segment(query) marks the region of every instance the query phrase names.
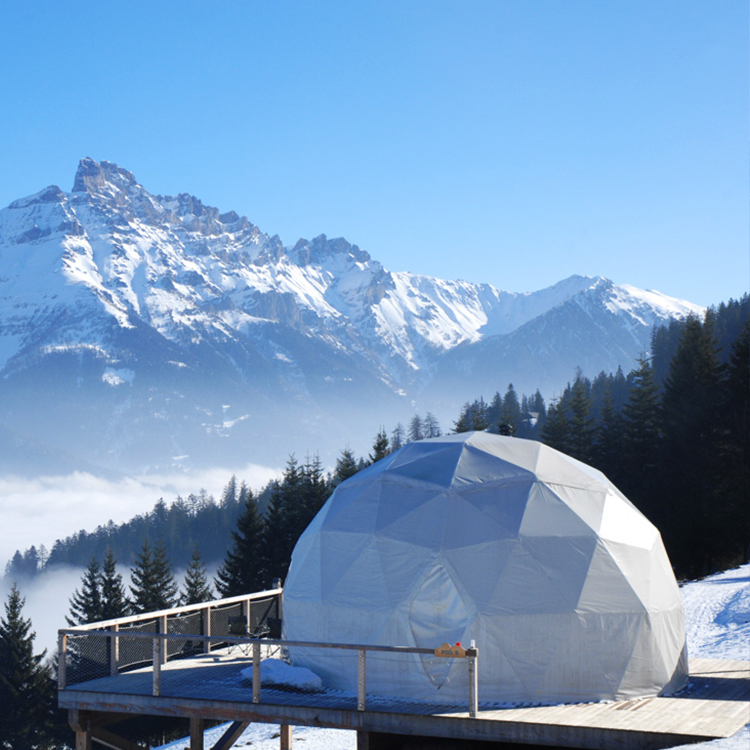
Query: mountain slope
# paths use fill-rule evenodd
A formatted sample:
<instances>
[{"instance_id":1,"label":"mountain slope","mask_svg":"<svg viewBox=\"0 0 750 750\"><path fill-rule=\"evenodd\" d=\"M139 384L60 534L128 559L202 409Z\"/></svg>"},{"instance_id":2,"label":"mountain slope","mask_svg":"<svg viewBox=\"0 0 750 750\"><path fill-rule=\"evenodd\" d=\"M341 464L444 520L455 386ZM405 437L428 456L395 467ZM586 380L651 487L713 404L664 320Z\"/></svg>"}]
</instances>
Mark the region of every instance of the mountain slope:
<instances>
[{"instance_id":1,"label":"mountain slope","mask_svg":"<svg viewBox=\"0 0 750 750\"><path fill-rule=\"evenodd\" d=\"M435 401L451 418L461 400L514 382L519 389L562 387L578 363L588 372L629 366L647 345L651 324L700 309L695 306L600 279L573 276L545 290L526 294L503 292L491 286L390 272L356 245L323 236L288 247L234 212L222 213L190 195L164 196L149 194L131 173L111 163L83 159L69 194L53 185L0 211L0 403L4 427L89 461L124 470L181 462L190 464L258 460L275 461L301 445L329 452L328 458L349 441L409 415L416 406L436 410Z\"/></svg>"}]
</instances>

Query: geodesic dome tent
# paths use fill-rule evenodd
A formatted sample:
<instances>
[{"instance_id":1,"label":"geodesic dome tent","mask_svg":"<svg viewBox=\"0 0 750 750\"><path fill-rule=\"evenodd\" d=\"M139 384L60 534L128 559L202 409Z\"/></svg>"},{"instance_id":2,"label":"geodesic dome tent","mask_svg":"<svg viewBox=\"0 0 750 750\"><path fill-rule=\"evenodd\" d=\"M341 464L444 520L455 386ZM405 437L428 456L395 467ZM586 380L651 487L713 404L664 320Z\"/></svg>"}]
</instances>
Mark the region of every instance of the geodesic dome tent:
<instances>
[{"instance_id":1,"label":"geodesic dome tent","mask_svg":"<svg viewBox=\"0 0 750 750\"><path fill-rule=\"evenodd\" d=\"M295 640L424 647L475 640L479 650L479 696L482 701L573 702L629 698L677 691L686 683L687 667L683 610L679 591L658 530L598 471L537 442L476 432L412 442L342 483L297 542L284 592L284 637ZM467 678L465 661L418 655L371 654L367 661L367 693L442 701L466 701ZM356 652L291 648L292 661L319 674L327 685L357 692Z\"/></svg>"}]
</instances>

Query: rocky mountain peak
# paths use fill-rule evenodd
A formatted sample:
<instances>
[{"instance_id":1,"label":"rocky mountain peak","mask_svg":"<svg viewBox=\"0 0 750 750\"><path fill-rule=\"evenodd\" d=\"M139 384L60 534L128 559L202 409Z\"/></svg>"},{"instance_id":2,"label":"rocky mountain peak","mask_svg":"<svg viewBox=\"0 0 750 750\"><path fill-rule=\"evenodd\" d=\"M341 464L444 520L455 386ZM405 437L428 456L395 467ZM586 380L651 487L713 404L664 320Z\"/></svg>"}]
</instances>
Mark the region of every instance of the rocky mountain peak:
<instances>
[{"instance_id":1,"label":"rocky mountain peak","mask_svg":"<svg viewBox=\"0 0 750 750\"><path fill-rule=\"evenodd\" d=\"M342 237L330 239L324 234L320 234L311 241L303 238L299 239L291 250L291 255L299 265L316 264L323 263L326 259L335 256L351 256L355 262L368 263L372 261L371 257L367 252L352 244Z\"/></svg>"},{"instance_id":2,"label":"rocky mountain peak","mask_svg":"<svg viewBox=\"0 0 750 750\"><path fill-rule=\"evenodd\" d=\"M134 175L128 171L111 162L103 161L99 163L88 156L80 160L75 177L72 192L87 192L93 194L103 192L108 185L120 189L137 185Z\"/></svg>"}]
</instances>

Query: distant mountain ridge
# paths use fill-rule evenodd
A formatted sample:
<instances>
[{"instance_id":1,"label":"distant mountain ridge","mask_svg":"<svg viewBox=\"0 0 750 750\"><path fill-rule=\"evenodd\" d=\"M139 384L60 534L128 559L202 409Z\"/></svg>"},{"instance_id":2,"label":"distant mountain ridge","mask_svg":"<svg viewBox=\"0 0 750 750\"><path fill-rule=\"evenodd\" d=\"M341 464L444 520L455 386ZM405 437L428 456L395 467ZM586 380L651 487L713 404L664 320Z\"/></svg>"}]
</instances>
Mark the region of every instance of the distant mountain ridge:
<instances>
[{"instance_id":1,"label":"distant mountain ridge","mask_svg":"<svg viewBox=\"0 0 750 750\"><path fill-rule=\"evenodd\" d=\"M358 246L322 235L287 247L233 211L222 213L187 194L164 196L150 194L131 173L108 161L81 160L70 194L53 185L0 210L0 425L70 452L73 457L124 471L178 463L197 464L252 460L279 461L302 444L331 454L365 430L367 435L422 408L454 416L461 400L514 383L518 391L561 388L579 364L589 373L629 366L647 346L653 324L703 310L696 305L597 278L573 276L539 292L516 294L490 286L389 271Z\"/></svg>"}]
</instances>

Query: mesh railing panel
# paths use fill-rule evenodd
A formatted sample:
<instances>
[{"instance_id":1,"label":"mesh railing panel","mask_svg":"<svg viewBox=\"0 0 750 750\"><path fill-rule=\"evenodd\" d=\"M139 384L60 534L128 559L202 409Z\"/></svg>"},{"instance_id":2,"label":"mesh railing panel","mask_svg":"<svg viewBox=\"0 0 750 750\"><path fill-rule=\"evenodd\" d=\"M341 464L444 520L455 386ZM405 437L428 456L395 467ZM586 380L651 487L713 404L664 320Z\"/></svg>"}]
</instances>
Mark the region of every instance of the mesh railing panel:
<instances>
[{"instance_id":1,"label":"mesh railing panel","mask_svg":"<svg viewBox=\"0 0 750 750\"><path fill-rule=\"evenodd\" d=\"M171 635L202 635L202 620L203 616L201 611L169 618L167 622L167 632ZM167 658L178 656L189 656L203 651L203 643L199 640L192 640L188 638L170 638L167 643Z\"/></svg>"},{"instance_id":2,"label":"mesh railing panel","mask_svg":"<svg viewBox=\"0 0 750 750\"><path fill-rule=\"evenodd\" d=\"M68 636L66 665L67 669L67 684L72 684L100 678L110 675L110 663L108 639L91 635Z\"/></svg>"},{"instance_id":3,"label":"mesh railing panel","mask_svg":"<svg viewBox=\"0 0 750 750\"><path fill-rule=\"evenodd\" d=\"M157 619L133 624L132 626L121 627L119 631L119 648L118 669L122 671L138 667L151 662L153 657L153 645L151 640L140 638L127 638L127 633L157 633L159 628Z\"/></svg>"},{"instance_id":4,"label":"mesh railing panel","mask_svg":"<svg viewBox=\"0 0 750 750\"><path fill-rule=\"evenodd\" d=\"M211 636L225 636L229 635L229 618L241 616L243 613L242 603L239 603L218 608L211 609ZM214 643L211 647L216 647L219 643Z\"/></svg>"},{"instance_id":5,"label":"mesh railing panel","mask_svg":"<svg viewBox=\"0 0 750 750\"><path fill-rule=\"evenodd\" d=\"M271 625L268 620L278 620L279 610L279 601L278 597L271 597L271 598L260 600L255 600L250 603L250 616L249 631L251 635L261 635L269 633L271 629Z\"/></svg>"}]
</instances>

